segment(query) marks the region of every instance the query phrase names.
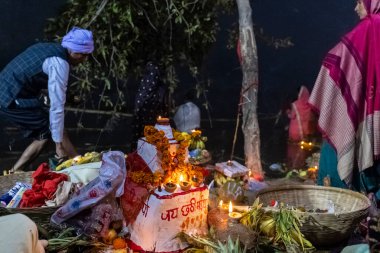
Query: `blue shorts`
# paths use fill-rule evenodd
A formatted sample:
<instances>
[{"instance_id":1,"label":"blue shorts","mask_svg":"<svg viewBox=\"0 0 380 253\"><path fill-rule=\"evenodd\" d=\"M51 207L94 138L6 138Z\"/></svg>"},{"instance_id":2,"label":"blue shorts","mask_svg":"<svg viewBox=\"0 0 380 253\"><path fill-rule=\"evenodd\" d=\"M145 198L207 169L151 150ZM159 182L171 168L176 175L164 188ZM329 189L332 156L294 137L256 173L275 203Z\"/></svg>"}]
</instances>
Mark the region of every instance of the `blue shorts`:
<instances>
[{"instance_id":1,"label":"blue shorts","mask_svg":"<svg viewBox=\"0 0 380 253\"><path fill-rule=\"evenodd\" d=\"M42 140L47 139L51 137L49 126L49 111L47 107L25 108L15 108L11 106L7 108L0 107L0 120L5 120L19 127L23 133L23 137L30 138L37 140Z\"/></svg>"}]
</instances>

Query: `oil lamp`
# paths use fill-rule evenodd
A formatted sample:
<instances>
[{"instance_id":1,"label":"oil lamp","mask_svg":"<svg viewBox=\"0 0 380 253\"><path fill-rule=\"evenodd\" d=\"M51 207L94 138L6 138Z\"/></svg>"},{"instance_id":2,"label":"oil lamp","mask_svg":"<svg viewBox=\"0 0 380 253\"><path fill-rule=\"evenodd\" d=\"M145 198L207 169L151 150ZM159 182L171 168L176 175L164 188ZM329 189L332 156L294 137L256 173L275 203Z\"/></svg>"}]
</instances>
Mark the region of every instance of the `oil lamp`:
<instances>
[{"instance_id":1,"label":"oil lamp","mask_svg":"<svg viewBox=\"0 0 380 253\"><path fill-rule=\"evenodd\" d=\"M176 184L170 181L168 182L164 185L165 190L170 193L172 193L176 190L177 186Z\"/></svg>"},{"instance_id":2,"label":"oil lamp","mask_svg":"<svg viewBox=\"0 0 380 253\"><path fill-rule=\"evenodd\" d=\"M189 182L185 181L184 182L184 178L182 174L180 176L180 183L179 181L180 188L184 191L186 191L190 189L191 188L191 184Z\"/></svg>"},{"instance_id":3,"label":"oil lamp","mask_svg":"<svg viewBox=\"0 0 380 253\"><path fill-rule=\"evenodd\" d=\"M242 214L238 212L235 212L233 211L233 207L231 201L229 203L229 212L228 214L230 219L234 221L238 221L242 216Z\"/></svg>"}]
</instances>

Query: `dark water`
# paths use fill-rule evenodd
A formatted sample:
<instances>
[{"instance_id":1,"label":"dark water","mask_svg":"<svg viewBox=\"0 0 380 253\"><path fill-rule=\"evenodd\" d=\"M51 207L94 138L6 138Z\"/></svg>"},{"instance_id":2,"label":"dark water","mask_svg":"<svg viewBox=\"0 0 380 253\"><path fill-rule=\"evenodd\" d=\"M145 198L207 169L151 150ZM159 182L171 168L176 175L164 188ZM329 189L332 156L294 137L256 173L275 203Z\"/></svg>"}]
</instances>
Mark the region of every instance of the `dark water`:
<instances>
[{"instance_id":1,"label":"dark water","mask_svg":"<svg viewBox=\"0 0 380 253\"><path fill-rule=\"evenodd\" d=\"M90 113L75 113L70 111L66 113L66 126L72 141L80 154L90 151L120 150L127 153L130 152L131 124L131 117L126 116L114 117L111 115L105 115ZM213 119L211 124L207 118L201 122L204 137L205 136L209 137L206 146L213 156L213 162L225 161L230 159L235 127L236 126L235 119ZM259 119L261 135L261 153L262 161L264 166L275 162L284 162L286 154L286 139L287 133L282 126L274 125L274 118ZM0 121L0 126L2 130L0 134L1 141L0 146L0 170L6 169L10 168L20 155L30 141L23 139L18 129ZM233 158L242 163L244 162L243 134L239 125L235 150ZM47 161L49 157L53 156L55 151L53 143L50 143L46 151L29 166L30 171L34 169L42 162Z\"/></svg>"}]
</instances>

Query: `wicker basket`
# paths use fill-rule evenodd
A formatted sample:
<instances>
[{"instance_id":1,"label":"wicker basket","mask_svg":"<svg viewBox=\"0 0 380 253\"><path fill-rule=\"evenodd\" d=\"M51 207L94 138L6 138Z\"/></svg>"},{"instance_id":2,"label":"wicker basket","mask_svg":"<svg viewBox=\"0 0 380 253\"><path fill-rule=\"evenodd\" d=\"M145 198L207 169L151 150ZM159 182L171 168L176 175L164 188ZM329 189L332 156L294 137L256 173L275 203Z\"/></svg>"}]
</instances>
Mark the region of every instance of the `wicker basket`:
<instances>
[{"instance_id":1,"label":"wicker basket","mask_svg":"<svg viewBox=\"0 0 380 253\"><path fill-rule=\"evenodd\" d=\"M57 207L53 207L19 208L8 208L0 207L0 216L4 216L4 215L20 213L25 215L32 219L32 220L38 224L46 224L50 223L50 218L53 213L59 208ZM18 182L32 183L32 175L33 171L29 171L31 172L26 172L8 175L4 176L0 176L0 196L7 192Z\"/></svg>"},{"instance_id":2,"label":"wicker basket","mask_svg":"<svg viewBox=\"0 0 380 253\"><path fill-rule=\"evenodd\" d=\"M328 209L329 199L334 203L335 213L299 212L305 221L301 229L306 238L311 241L314 245L319 247L336 245L349 238L358 223L368 215L368 211L371 204L369 199L361 193L339 188L307 185L287 185L283 186L271 187L261 191L257 195L264 206L269 204L273 199L295 207L305 207L306 210L317 209Z\"/></svg>"}]
</instances>

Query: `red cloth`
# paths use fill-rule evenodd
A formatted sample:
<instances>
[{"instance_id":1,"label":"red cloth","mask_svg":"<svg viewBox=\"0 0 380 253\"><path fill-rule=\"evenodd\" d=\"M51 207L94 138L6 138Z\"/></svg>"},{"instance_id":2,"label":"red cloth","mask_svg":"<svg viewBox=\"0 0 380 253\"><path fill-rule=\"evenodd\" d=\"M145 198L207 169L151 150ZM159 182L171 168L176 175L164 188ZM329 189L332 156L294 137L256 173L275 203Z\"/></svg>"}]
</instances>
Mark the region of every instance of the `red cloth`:
<instances>
[{"instance_id":1,"label":"red cloth","mask_svg":"<svg viewBox=\"0 0 380 253\"><path fill-rule=\"evenodd\" d=\"M121 204L123 212L125 218L128 223L133 223L136 219L140 211L144 206L144 204L149 195L149 192L145 185L141 185L133 182L131 178L127 175L127 177L124 186L124 194L121 198ZM128 174L129 173L137 171L142 171L147 174L152 174L148 166L145 162L136 152L127 155L126 164Z\"/></svg>"},{"instance_id":2,"label":"red cloth","mask_svg":"<svg viewBox=\"0 0 380 253\"><path fill-rule=\"evenodd\" d=\"M50 200L54 198L54 195L60 182L69 180L67 174L63 174L51 172L49 167L47 163L42 163L38 168L32 175L33 180L32 189L27 190L24 192L20 206L21 208L30 207L39 207L44 205L46 200Z\"/></svg>"}]
</instances>

